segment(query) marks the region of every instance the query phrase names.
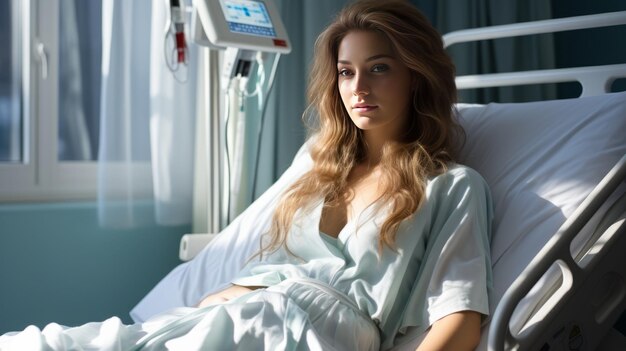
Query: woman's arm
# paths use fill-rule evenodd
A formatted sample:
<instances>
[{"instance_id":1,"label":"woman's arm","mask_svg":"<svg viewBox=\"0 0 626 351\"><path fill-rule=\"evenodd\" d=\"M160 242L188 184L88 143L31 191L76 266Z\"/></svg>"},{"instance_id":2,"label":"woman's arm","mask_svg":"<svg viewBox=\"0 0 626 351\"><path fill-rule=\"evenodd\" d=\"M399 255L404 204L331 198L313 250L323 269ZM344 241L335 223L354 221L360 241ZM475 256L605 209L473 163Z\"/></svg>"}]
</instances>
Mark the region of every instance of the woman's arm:
<instances>
[{"instance_id":1,"label":"woman's arm","mask_svg":"<svg viewBox=\"0 0 626 351\"><path fill-rule=\"evenodd\" d=\"M251 286L249 287L237 285L231 285L231 286L212 294L205 297L195 306L201 308L211 304L222 303L248 293L252 291L264 287L258 286Z\"/></svg>"},{"instance_id":2,"label":"woman's arm","mask_svg":"<svg viewBox=\"0 0 626 351\"><path fill-rule=\"evenodd\" d=\"M460 311L446 316L435 322L431 327L422 343L418 347L417 351L455 351L474 350L480 341L481 314L474 311Z\"/></svg>"}]
</instances>

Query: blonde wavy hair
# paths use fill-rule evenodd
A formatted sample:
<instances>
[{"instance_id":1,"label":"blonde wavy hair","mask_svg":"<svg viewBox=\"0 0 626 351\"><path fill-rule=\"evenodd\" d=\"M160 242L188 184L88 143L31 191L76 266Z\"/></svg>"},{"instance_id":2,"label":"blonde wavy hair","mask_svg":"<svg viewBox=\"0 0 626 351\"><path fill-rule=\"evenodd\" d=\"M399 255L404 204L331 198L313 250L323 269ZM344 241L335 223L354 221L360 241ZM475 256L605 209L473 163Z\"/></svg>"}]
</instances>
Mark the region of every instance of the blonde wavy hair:
<instances>
[{"instance_id":1,"label":"blonde wavy hair","mask_svg":"<svg viewBox=\"0 0 626 351\"><path fill-rule=\"evenodd\" d=\"M310 74L308 90L309 108L317 110L317 121L310 143L310 153L314 163L312 169L305 174L286 191L280 200L274 214L268 237L261 246L261 252L274 250L286 244L287 234L298 209L310 209L321 198L325 200L325 206L336 206L342 196L348 189L347 179L350 172L365 157L365 146L362 131L353 124L342 102L339 91L337 65L339 44L349 31L371 31L382 33L391 43L397 57L411 72L414 89L406 94L412 94L412 108L406 133L399 143L385 148L381 161L383 195L375 202L390 203L391 209L381 228L379 238L379 251L386 245L393 249L398 228L402 221L410 217L419 209L425 198L425 188L428 177L444 172L448 163L454 160L454 146L463 133L455 119L454 106L456 100L455 67L443 47L441 36L425 17L413 6L402 0L366 0L355 2L343 9L316 40L314 60Z\"/></svg>"}]
</instances>

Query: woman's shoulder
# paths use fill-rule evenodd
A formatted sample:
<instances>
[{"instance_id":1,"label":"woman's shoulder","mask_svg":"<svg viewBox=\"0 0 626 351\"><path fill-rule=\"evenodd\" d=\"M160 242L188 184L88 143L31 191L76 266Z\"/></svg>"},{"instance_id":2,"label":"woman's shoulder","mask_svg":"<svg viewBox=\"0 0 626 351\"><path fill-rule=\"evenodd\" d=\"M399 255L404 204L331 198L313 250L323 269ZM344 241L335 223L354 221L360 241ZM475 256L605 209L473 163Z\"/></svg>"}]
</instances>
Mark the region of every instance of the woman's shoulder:
<instances>
[{"instance_id":1,"label":"woman's shoulder","mask_svg":"<svg viewBox=\"0 0 626 351\"><path fill-rule=\"evenodd\" d=\"M486 185L486 182L482 175L477 171L470 167L462 164L454 163L450 163L445 171L430 178L430 182L443 182L441 181L449 182L447 181L461 182L466 184L469 183L476 183Z\"/></svg>"},{"instance_id":2,"label":"woman's shoulder","mask_svg":"<svg viewBox=\"0 0 626 351\"><path fill-rule=\"evenodd\" d=\"M444 172L430 178L428 182L428 188L430 193L434 192L443 193L449 195L455 192L465 192L469 191L478 192L484 192L489 193L489 188L487 183L481 174L472 168L463 164L451 163Z\"/></svg>"},{"instance_id":3,"label":"woman's shoulder","mask_svg":"<svg viewBox=\"0 0 626 351\"><path fill-rule=\"evenodd\" d=\"M430 208L430 212L434 217L447 219L454 213L466 213L469 211L482 211L488 219L492 212L492 201L491 192L487 183L481 174L470 167L459 164L450 164L446 171L430 179L427 186L426 206Z\"/></svg>"}]
</instances>

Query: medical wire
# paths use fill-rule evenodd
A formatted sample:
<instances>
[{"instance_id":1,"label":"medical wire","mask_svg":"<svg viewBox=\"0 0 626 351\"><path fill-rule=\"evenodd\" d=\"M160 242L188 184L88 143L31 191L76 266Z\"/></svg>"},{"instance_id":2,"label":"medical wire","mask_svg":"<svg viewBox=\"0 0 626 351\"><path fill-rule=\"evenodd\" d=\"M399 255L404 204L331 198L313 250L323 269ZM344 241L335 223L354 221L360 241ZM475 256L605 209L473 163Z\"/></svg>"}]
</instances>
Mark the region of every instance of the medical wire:
<instances>
[{"instance_id":1,"label":"medical wire","mask_svg":"<svg viewBox=\"0 0 626 351\"><path fill-rule=\"evenodd\" d=\"M229 192L227 198L227 223L230 223L231 217L236 210L236 204L233 205L233 199L238 200L238 196L233 196L236 189L237 185L241 183L242 169L236 166L241 166L242 160L237 158L237 156L242 157L243 149L242 140L245 135L245 126L243 131L236 130L242 121L241 116L236 119L237 123L235 127L234 137L239 133L240 137L234 139L237 143L234 147L234 155L230 155L230 150L228 146L228 124L230 124L230 117L225 127L227 132L226 137L226 151L229 167L228 178L229 182L228 186ZM255 88L251 93L248 89L248 85L249 81L247 76L243 77L239 75L234 83L239 104L239 111L244 111L246 99L252 97L257 97L260 106L259 110L262 110L263 98L262 88L266 80L265 67L261 52L257 52L256 58L257 68L257 78L255 84ZM234 77L229 83L233 84ZM243 121L245 124L245 116Z\"/></svg>"},{"instance_id":2,"label":"medical wire","mask_svg":"<svg viewBox=\"0 0 626 351\"><path fill-rule=\"evenodd\" d=\"M261 88L265 82L265 70L263 60L261 56L257 54L257 74L259 78L258 79L255 85L255 90L251 92L251 93L246 90L248 89L244 89L244 96L247 97L253 97L259 95L261 92Z\"/></svg>"},{"instance_id":3,"label":"medical wire","mask_svg":"<svg viewBox=\"0 0 626 351\"><path fill-rule=\"evenodd\" d=\"M165 28L164 32L163 45L163 50L165 62L167 67L170 71L174 77L174 79L180 83L186 83L188 79L188 72L189 71L185 70L181 79L176 73L179 67L175 58L174 63L170 63L168 52L168 46L167 44L169 35L174 27L181 24L175 23L172 19L173 14L171 4L178 3L179 8L181 9L180 16L184 16L184 12L186 8L186 6L183 0L175 0L171 1L165 0L166 6L169 10L169 16L167 16ZM188 50L185 46L186 56L188 61ZM183 62L183 66L187 67L186 66L186 62ZM175 47L173 53L177 53ZM184 29L184 21L182 25Z\"/></svg>"},{"instance_id":4,"label":"medical wire","mask_svg":"<svg viewBox=\"0 0 626 351\"><path fill-rule=\"evenodd\" d=\"M232 195L230 179L231 177L230 156L230 150L228 140L228 131L230 119L230 89L234 82L238 88L241 76L232 78L225 92L226 96L225 129L225 157L227 180L228 183L223 187L228 191L226 198L226 223L230 223L231 213L231 199ZM258 167L260 155L260 145L263 128L267 107L267 99L273 88L275 75L281 54L276 54L272 67L269 79L269 85L265 94L265 98L262 103L261 111L261 118L259 123L259 127L257 131L257 146L254 161L251 197L253 202L256 189L256 180L258 176ZM257 70L259 78L256 84L256 89L249 94L245 86L241 92L243 97L253 97L261 92L263 83L265 83L265 69L261 59L257 60L258 66Z\"/></svg>"},{"instance_id":5,"label":"medical wire","mask_svg":"<svg viewBox=\"0 0 626 351\"><path fill-rule=\"evenodd\" d=\"M258 174L258 168L260 155L261 143L261 138L264 126L264 122L267 108L268 104L268 100L274 86L275 76L280 58L280 54L276 53L276 54L270 75L269 80L269 84L263 105L261 114L261 118L259 123L259 127L257 131L257 140L256 153L254 161L253 174L251 194L251 202L254 202L255 198L256 186Z\"/></svg>"},{"instance_id":6,"label":"medical wire","mask_svg":"<svg viewBox=\"0 0 626 351\"><path fill-rule=\"evenodd\" d=\"M225 91L225 125L224 130L225 152L225 167L226 174L225 181L228 184L224 184L224 189L226 189L226 212L225 225L230 222L230 199L231 195L230 186L230 177L231 175L229 150L228 141L228 127L230 116L230 88L235 77L229 81L229 85Z\"/></svg>"},{"instance_id":7,"label":"medical wire","mask_svg":"<svg viewBox=\"0 0 626 351\"><path fill-rule=\"evenodd\" d=\"M244 104L245 90L241 90L240 84L243 77L239 75L234 77L229 81L229 85L226 90L225 95L225 123L224 130L225 152L226 182L228 183L223 185L227 192L226 196L226 224L230 223L231 215L231 203L232 191L231 187L232 185L231 180L232 176L231 159L228 134L229 136L229 129L231 108L230 93L231 87L235 86L235 95L239 95L240 106Z\"/></svg>"}]
</instances>

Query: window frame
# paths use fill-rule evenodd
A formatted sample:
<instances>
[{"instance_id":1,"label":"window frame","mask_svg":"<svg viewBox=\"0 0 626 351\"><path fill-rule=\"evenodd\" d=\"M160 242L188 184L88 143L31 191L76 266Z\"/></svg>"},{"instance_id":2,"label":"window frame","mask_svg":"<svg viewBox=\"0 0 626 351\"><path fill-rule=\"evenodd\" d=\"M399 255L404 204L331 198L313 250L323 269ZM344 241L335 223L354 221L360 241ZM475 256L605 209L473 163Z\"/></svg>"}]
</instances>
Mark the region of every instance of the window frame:
<instances>
[{"instance_id":1,"label":"window frame","mask_svg":"<svg viewBox=\"0 0 626 351\"><path fill-rule=\"evenodd\" d=\"M59 29L60 11L59 0L12 0L17 6L12 7L14 15L20 16L21 63L22 81L21 89L22 115L22 160L18 163L0 162L0 203L15 202L40 202L55 201L96 200L98 191L98 161L59 161L58 156L59 96L58 92L59 80ZM120 184L120 189L106 189L114 195L123 193L123 188L129 168L128 163L106 163L112 170L106 174L120 175L119 181L115 179L107 184ZM150 162L134 162L130 166L132 176L143 180L151 171ZM148 196L151 191L151 185L144 182L132 182L143 187L139 189L132 189L138 194ZM40 47L45 50L45 61L39 54ZM47 77L42 76L44 60L46 65Z\"/></svg>"}]
</instances>

